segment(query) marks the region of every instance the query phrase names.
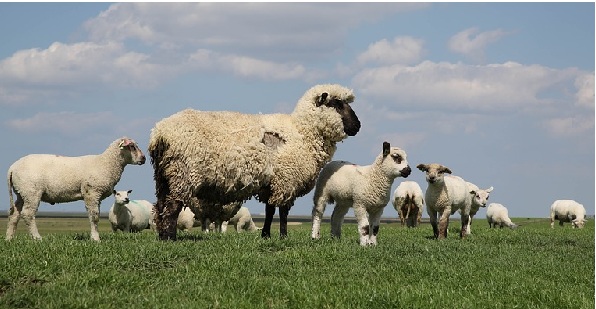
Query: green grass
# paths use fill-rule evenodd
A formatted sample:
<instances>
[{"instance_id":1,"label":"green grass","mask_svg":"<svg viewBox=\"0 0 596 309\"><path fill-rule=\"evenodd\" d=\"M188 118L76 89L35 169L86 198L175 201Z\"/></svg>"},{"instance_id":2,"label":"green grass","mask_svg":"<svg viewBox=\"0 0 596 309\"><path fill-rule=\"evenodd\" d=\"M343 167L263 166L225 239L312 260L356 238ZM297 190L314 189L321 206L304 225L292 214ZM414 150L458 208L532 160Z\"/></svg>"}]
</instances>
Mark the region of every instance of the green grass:
<instances>
[{"instance_id":1,"label":"green grass","mask_svg":"<svg viewBox=\"0 0 596 309\"><path fill-rule=\"evenodd\" d=\"M138 234L115 234L108 230L107 220L100 221L101 243L90 242L88 220L76 219L38 219L43 241L32 241L20 225L16 238L9 242L0 239L0 308L124 308L128 307L169 308L575 308L594 308L594 221L581 230L572 230L569 225L551 230L548 221L543 219L513 220L524 225L517 230L501 229L489 230L485 221L478 219L473 226L473 234L463 241L458 238L457 222L452 222L448 239L440 241L431 239L432 229L426 224L416 229L405 229L396 224L382 224L377 247L359 247L355 224L344 224L342 240L330 239L328 223L323 223L322 240L310 240L310 224L291 225L288 239L261 240L258 233L201 234L198 230L180 234L177 242L161 242L148 230ZM6 220L2 219L0 228L5 230Z\"/></svg>"}]
</instances>

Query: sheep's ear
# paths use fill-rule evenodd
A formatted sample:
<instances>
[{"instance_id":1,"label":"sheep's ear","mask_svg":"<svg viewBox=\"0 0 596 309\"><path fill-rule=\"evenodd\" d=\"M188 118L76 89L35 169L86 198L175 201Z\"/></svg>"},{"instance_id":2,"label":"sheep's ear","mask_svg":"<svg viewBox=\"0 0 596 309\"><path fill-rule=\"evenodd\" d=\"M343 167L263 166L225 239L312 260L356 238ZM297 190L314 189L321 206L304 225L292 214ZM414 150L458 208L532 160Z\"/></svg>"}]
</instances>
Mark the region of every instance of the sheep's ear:
<instances>
[{"instance_id":1,"label":"sheep's ear","mask_svg":"<svg viewBox=\"0 0 596 309\"><path fill-rule=\"evenodd\" d=\"M492 192L493 188L493 186L492 186L485 191L488 193Z\"/></svg>"},{"instance_id":2,"label":"sheep's ear","mask_svg":"<svg viewBox=\"0 0 596 309\"><path fill-rule=\"evenodd\" d=\"M383 141L383 155L385 158L388 154L389 156L390 150L390 143L389 143L385 141L384 143Z\"/></svg>"},{"instance_id":3,"label":"sheep's ear","mask_svg":"<svg viewBox=\"0 0 596 309\"><path fill-rule=\"evenodd\" d=\"M443 167L442 170L444 173L452 174L452 172L449 168L445 167Z\"/></svg>"},{"instance_id":4,"label":"sheep's ear","mask_svg":"<svg viewBox=\"0 0 596 309\"><path fill-rule=\"evenodd\" d=\"M472 195L475 195L476 193L476 191L475 190L471 190L469 193Z\"/></svg>"},{"instance_id":5,"label":"sheep's ear","mask_svg":"<svg viewBox=\"0 0 596 309\"><path fill-rule=\"evenodd\" d=\"M132 191L133 190L128 190L127 192L129 195Z\"/></svg>"},{"instance_id":6,"label":"sheep's ear","mask_svg":"<svg viewBox=\"0 0 596 309\"><path fill-rule=\"evenodd\" d=\"M316 102L316 106L318 107L324 104L325 104L327 97L328 97L328 93L324 92L317 98Z\"/></svg>"},{"instance_id":7,"label":"sheep's ear","mask_svg":"<svg viewBox=\"0 0 596 309\"><path fill-rule=\"evenodd\" d=\"M424 164L419 164L418 163L417 168L420 170L424 172L427 172L428 170L428 165Z\"/></svg>"},{"instance_id":8,"label":"sheep's ear","mask_svg":"<svg viewBox=\"0 0 596 309\"><path fill-rule=\"evenodd\" d=\"M113 190L113 194L116 195L116 190Z\"/></svg>"}]
</instances>

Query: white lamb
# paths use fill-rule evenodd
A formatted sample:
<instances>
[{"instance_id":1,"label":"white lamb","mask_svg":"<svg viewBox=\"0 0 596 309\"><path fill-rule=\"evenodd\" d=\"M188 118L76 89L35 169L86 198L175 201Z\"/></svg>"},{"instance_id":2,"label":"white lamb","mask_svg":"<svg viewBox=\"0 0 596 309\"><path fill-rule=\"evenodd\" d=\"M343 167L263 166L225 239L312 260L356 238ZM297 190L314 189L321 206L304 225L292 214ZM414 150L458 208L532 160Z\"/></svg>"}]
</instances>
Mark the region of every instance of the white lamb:
<instances>
[{"instance_id":1,"label":"white lamb","mask_svg":"<svg viewBox=\"0 0 596 309\"><path fill-rule=\"evenodd\" d=\"M221 229L222 232L226 232L228 225L233 225L238 233L245 231L250 231L248 232L259 230L259 229L256 225L252 219L252 217L248 208L243 205L234 216L228 221L223 222Z\"/></svg>"},{"instance_id":2,"label":"white lamb","mask_svg":"<svg viewBox=\"0 0 596 309\"><path fill-rule=\"evenodd\" d=\"M404 181L398 185L398 186L394 192L393 197L393 205L399 215L402 226L415 227L420 224L422 215L424 202L422 188L414 181Z\"/></svg>"},{"instance_id":3,"label":"white lamb","mask_svg":"<svg viewBox=\"0 0 596 309\"><path fill-rule=\"evenodd\" d=\"M341 227L345 215L352 206L358 223L358 232L360 236L360 246L376 245L381 215L390 198L390 190L395 177L409 177L411 170L407 161L406 151L396 147L390 147L389 142L384 142L382 152L371 165L360 166L344 161L333 161L325 165L318 178L315 189L314 198L314 206L312 212L312 229L311 238L316 239L320 238L320 230L321 220L327 203L336 203L331 219L331 237L341 237Z\"/></svg>"},{"instance_id":4,"label":"white lamb","mask_svg":"<svg viewBox=\"0 0 596 309\"><path fill-rule=\"evenodd\" d=\"M195 219L195 215L190 208L191 207L184 207L182 211L179 213L177 221L177 228L180 230L184 231L188 231L192 229L194 227L202 226L202 223L198 220Z\"/></svg>"},{"instance_id":5,"label":"white lamb","mask_svg":"<svg viewBox=\"0 0 596 309\"><path fill-rule=\"evenodd\" d=\"M487 206L486 217L490 228L500 226L501 229L505 226L514 229L518 227L518 225L514 224L509 217L507 208L501 204L497 203L492 203Z\"/></svg>"},{"instance_id":6,"label":"white lamb","mask_svg":"<svg viewBox=\"0 0 596 309\"><path fill-rule=\"evenodd\" d=\"M108 216L111 226L113 232L120 230L126 233L131 232L138 232L150 228L153 209L153 204L145 200L130 200L128 196L133 190L123 191L118 191L114 190L113 192L115 199L114 203L110 209Z\"/></svg>"},{"instance_id":7,"label":"white lamb","mask_svg":"<svg viewBox=\"0 0 596 309\"><path fill-rule=\"evenodd\" d=\"M466 227L466 234L469 235L471 234L471 227L473 218L477 213L480 207L486 207L487 202L489 198L490 193L493 189L492 185L489 189L479 189L479 187L472 183L466 182L469 192L468 198L472 199L471 200L471 206L469 214L469 219L468 223ZM460 215L462 211L460 208Z\"/></svg>"},{"instance_id":8,"label":"white lamb","mask_svg":"<svg viewBox=\"0 0 596 309\"><path fill-rule=\"evenodd\" d=\"M584 225L587 219L586 216L586 211L583 205L573 200L556 200L551 206L550 210L550 214L551 228L554 228L554 221L559 219L559 225L562 226L564 222L572 222L572 228L583 228Z\"/></svg>"},{"instance_id":9,"label":"white lamb","mask_svg":"<svg viewBox=\"0 0 596 309\"><path fill-rule=\"evenodd\" d=\"M132 139L124 137L116 140L101 154L76 157L68 157L46 154L34 154L23 157L11 165L7 174L10 200L10 211L6 239L9 240L13 238L19 219L23 218L28 226L30 235L35 239L41 239L35 220L35 215L41 201L52 204L84 200L91 226L90 238L96 241L100 240L97 228L101 201L110 196L115 186L119 181L126 165L131 164L141 165L145 163L145 156ZM12 190L16 196L16 201L13 201Z\"/></svg>"},{"instance_id":10,"label":"white lamb","mask_svg":"<svg viewBox=\"0 0 596 309\"><path fill-rule=\"evenodd\" d=\"M471 200L469 197L470 191L465 181L461 177L449 175L445 175L445 173L450 174L452 173L450 169L437 163L431 164L421 164L417 165L418 169L426 173L426 179L428 187L425 193L425 197L427 209L433 229L434 236L439 239L447 238L447 234L450 215L461 209L461 226L460 237L466 237L466 227L468 223L471 206ZM438 226L437 223L437 215L439 215Z\"/></svg>"}]
</instances>

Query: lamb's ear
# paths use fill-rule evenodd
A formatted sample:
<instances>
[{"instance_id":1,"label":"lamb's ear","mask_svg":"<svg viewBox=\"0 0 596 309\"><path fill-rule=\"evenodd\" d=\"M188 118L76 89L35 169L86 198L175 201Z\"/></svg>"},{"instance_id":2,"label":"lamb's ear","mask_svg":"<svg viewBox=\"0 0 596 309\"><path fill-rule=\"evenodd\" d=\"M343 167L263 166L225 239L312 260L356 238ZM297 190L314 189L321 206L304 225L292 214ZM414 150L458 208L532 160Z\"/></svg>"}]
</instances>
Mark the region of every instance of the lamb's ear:
<instances>
[{"instance_id":1,"label":"lamb's ear","mask_svg":"<svg viewBox=\"0 0 596 309\"><path fill-rule=\"evenodd\" d=\"M444 173L452 174L452 172L449 168L445 167L443 167L442 170Z\"/></svg>"},{"instance_id":2,"label":"lamb's ear","mask_svg":"<svg viewBox=\"0 0 596 309\"><path fill-rule=\"evenodd\" d=\"M424 164L419 164L418 163L417 168L420 170L424 172L427 172L428 170L428 165Z\"/></svg>"},{"instance_id":3,"label":"lamb's ear","mask_svg":"<svg viewBox=\"0 0 596 309\"><path fill-rule=\"evenodd\" d=\"M324 92L317 98L316 102L316 106L318 107L324 104L325 104L327 97L328 97L328 93Z\"/></svg>"},{"instance_id":4,"label":"lamb's ear","mask_svg":"<svg viewBox=\"0 0 596 309\"><path fill-rule=\"evenodd\" d=\"M116 195L116 190L113 190L113 194Z\"/></svg>"},{"instance_id":5,"label":"lamb's ear","mask_svg":"<svg viewBox=\"0 0 596 309\"><path fill-rule=\"evenodd\" d=\"M493 188L493 186L492 186L485 191L488 193L492 192Z\"/></svg>"},{"instance_id":6,"label":"lamb's ear","mask_svg":"<svg viewBox=\"0 0 596 309\"><path fill-rule=\"evenodd\" d=\"M385 141L384 143L383 141L383 155L385 158L388 154L389 156L390 150L390 143L389 143Z\"/></svg>"},{"instance_id":7,"label":"lamb's ear","mask_svg":"<svg viewBox=\"0 0 596 309\"><path fill-rule=\"evenodd\" d=\"M129 195L132 191L133 190L128 190L127 192Z\"/></svg>"}]
</instances>

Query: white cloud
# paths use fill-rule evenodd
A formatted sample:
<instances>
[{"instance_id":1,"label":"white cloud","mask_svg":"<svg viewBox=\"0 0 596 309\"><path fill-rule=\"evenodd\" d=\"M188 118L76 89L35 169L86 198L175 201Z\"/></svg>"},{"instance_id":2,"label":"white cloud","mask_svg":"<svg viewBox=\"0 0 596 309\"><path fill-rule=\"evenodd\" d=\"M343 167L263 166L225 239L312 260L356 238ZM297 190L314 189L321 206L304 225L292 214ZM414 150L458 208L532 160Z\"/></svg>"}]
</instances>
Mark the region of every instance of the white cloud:
<instances>
[{"instance_id":1,"label":"white cloud","mask_svg":"<svg viewBox=\"0 0 596 309\"><path fill-rule=\"evenodd\" d=\"M42 133L47 134L51 132L55 132L69 136L80 135L91 129L99 127L103 127L112 122L114 118L112 112L84 113L80 113L65 111L63 112L40 112L28 118L8 120L6 126L16 131L32 133Z\"/></svg>"},{"instance_id":2,"label":"white cloud","mask_svg":"<svg viewBox=\"0 0 596 309\"><path fill-rule=\"evenodd\" d=\"M507 33L499 29L491 31L482 32L477 28L469 28L458 33L449 39L448 46L451 51L462 54L476 61L482 62L484 59L484 50L486 46L497 41Z\"/></svg>"},{"instance_id":3,"label":"white cloud","mask_svg":"<svg viewBox=\"0 0 596 309\"><path fill-rule=\"evenodd\" d=\"M557 118L551 119L546 121L545 124L546 127L553 136L560 137L566 137L575 136L587 133L592 135L593 140L594 126L594 115L576 115L576 116Z\"/></svg>"},{"instance_id":4,"label":"white cloud","mask_svg":"<svg viewBox=\"0 0 596 309\"><path fill-rule=\"evenodd\" d=\"M576 105L590 109L594 110L595 106L595 77L593 72L590 74L585 74L577 77L575 81L575 86L577 90L576 96Z\"/></svg>"},{"instance_id":5,"label":"white cloud","mask_svg":"<svg viewBox=\"0 0 596 309\"><path fill-rule=\"evenodd\" d=\"M506 110L516 110L551 104L551 100L539 97L542 92L556 88L558 84L574 79L577 75L577 70L557 70L537 65L528 66L512 62L500 64L480 65L469 65L458 63L435 62L425 61L417 65L406 67L399 65L365 69L354 76L353 83L360 93L368 95L374 98L393 102L398 106L405 106L416 109L465 110L501 111Z\"/></svg>"},{"instance_id":6,"label":"white cloud","mask_svg":"<svg viewBox=\"0 0 596 309\"><path fill-rule=\"evenodd\" d=\"M405 36L394 38L392 43L385 39L371 44L366 51L357 57L357 62L362 65L370 63L382 65L403 64L405 65L417 63L421 58L423 51L423 40Z\"/></svg>"}]
</instances>

